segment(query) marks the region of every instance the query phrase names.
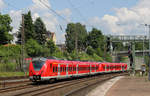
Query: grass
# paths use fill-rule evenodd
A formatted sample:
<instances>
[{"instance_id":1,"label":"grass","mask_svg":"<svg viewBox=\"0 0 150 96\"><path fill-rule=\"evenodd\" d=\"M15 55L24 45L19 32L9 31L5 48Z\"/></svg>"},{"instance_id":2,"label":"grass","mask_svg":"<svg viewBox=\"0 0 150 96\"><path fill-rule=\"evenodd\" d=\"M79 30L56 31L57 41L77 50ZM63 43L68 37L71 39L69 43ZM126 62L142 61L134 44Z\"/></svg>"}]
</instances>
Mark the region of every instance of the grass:
<instances>
[{"instance_id":1,"label":"grass","mask_svg":"<svg viewBox=\"0 0 150 96\"><path fill-rule=\"evenodd\" d=\"M0 77L7 77L20 76L25 76L25 72L0 72ZM28 76L28 73L27 74Z\"/></svg>"}]
</instances>

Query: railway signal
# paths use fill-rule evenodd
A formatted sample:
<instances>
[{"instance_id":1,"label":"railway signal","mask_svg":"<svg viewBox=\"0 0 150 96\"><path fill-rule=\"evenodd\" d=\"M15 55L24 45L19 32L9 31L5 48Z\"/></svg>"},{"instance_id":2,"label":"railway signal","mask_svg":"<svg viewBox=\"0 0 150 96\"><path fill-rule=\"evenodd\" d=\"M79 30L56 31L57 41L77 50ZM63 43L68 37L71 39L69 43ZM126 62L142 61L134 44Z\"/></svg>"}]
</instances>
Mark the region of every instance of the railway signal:
<instances>
[{"instance_id":1,"label":"railway signal","mask_svg":"<svg viewBox=\"0 0 150 96\"><path fill-rule=\"evenodd\" d=\"M107 42L106 40L107 45L105 46L107 46L107 50L105 51L109 52L110 50L110 46L111 40L110 42L110 37L107 37Z\"/></svg>"},{"instance_id":2,"label":"railway signal","mask_svg":"<svg viewBox=\"0 0 150 96\"><path fill-rule=\"evenodd\" d=\"M130 60L130 68L132 68L133 64L133 58L132 51L132 47L130 45L128 48L128 53L129 55L128 56Z\"/></svg>"}]
</instances>

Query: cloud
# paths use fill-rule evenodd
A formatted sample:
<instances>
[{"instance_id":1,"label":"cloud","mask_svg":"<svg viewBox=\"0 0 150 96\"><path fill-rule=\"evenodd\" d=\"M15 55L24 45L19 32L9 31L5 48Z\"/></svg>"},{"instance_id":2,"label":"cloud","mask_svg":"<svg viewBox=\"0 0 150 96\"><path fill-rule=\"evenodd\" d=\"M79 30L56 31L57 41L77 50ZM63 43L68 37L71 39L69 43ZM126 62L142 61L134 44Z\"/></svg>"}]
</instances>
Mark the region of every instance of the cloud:
<instances>
[{"instance_id":1,"label":"cloud","mask_svg":"<svg viewBox=\"0 0 150 96\"><path fill-rule=\"evenodd\" d=\"M68 8L66 8L62 10L57 10L57 13L66 18L68 22L70 21L70 17L72 14L71 10Z\"/></svg>"},{"instance_id":2,"label":"cloud","mask_svg":"<svg viewBox=\"0 0 150 96\"><path fill-rule=\"evenodd\" d=\"M39 11L37 12L41 11L45 11L46 10L47 12L48 8L47 7L51 8L51 6L49 2L49 0L32 0L33 4L33 5L28 8L33 11Z\"/></svg>"},{"instance_id":3,"label":"cloud","mask_svg":"<svg viewBox=\"0 0 150 96\"><path fill-rule=\"evenodd\" d=\"M11 25L13 26L13 30L12 33L16 33L18 31L21 21L21 15L22 13L26 13L30 10L32 14L32 18L34 22L35 21L37 17L41 17L41 18L45 24L47 29L52 32L55 32L56 33L56 37L58 41L62 40L66 40L64 39L66 38L62 37L62 34L64 34L60 29L59 27L60 23L60 22L56 15L53 14L55 13L50 12L48 8L46 7L41 3L42 2L48 6L50 8L51 8L51 4L50 4L49 0L41 0L41 1L40 3L40 0L32 0L33 4L29 6L26 6L28 7L21 10L11 10L9 13L9 14L12 19L12 23ZM71 13L70 9L66 8L62 10L57 10L58 14L59 14L65 17L69 22L70 18L69 20ZM16 38L15 39L16 41Z\"/></svg>"},{"instance_id":4,"label":"cloud","mask_svg":"<svg viewBox=\"0 0 150 96\"><path fill-rule=\"evenodd\" d=\"M0 0L0 12L3 8L7 7L6 6L3 0Z\"/></svg>"},{"instance_id":5,"label":"cloud","mask_svg":"<svg viewBox=\"0 0 150 96\"><path fill-rule=\"evenodd\" d=\"M40 17L38 13L33 13L32 16L33 21L34 21L39 17Z\"/></svg>"},{"instance_id":6,"label":"cloud","mask_svg":"<svg viewBox=\"0 0 150 96\"><path fill-rule=\"evenodd\" d=\"M22 10L18 10L18 11L11 10L9 13L10 16L12 20L11 26L13 26L13 29L11 34L15 34L13 43L15 43L16 39L17 41L16 34L17 33L21 22L21 18Z\"/></svg>"},{"instance_id":7,"label":"cloud","mask_svg":"<svg viewBox=\"0 0 150 96\"><path fill-rule=\"evenodd\" d=\"M118 8L114 8L115 14L116 15L111 15L107 14L102 17L103 18L98 17L94 17L89 19L89 22L95 25L96 26L100 26L100 29L106 34L121 35L125 34L123 35L144 35L147 33L142 31L146 31L144 30L144 26L140 25L146 23L150 24L150 17L149 19L150 13L150 5L149 7L150 3L149 0L139 0L139 2L134 6L130 8L124 8L126 7Z\"/></svg>"}]
</instances>

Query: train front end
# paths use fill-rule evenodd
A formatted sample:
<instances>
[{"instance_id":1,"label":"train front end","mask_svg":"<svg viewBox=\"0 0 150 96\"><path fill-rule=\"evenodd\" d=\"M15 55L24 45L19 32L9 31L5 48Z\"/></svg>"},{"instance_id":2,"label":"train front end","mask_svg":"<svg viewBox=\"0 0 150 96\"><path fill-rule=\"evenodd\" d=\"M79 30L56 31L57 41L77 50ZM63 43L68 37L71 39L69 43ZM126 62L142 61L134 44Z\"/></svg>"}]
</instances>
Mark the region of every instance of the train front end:
<instances>
[{"instance_id":1,"label":"train front end","mask_svg":"<svg viewBox=\"0 0 150 96\"><path fill-rule=\"evenodd\" d=\"M29 66L29 79L33 82L41 81L43 79L41 79L44 75L44 74L46 67L46 59L42 58L36 58L38 59L33 59Z\"/></svg>"}]
</instances>

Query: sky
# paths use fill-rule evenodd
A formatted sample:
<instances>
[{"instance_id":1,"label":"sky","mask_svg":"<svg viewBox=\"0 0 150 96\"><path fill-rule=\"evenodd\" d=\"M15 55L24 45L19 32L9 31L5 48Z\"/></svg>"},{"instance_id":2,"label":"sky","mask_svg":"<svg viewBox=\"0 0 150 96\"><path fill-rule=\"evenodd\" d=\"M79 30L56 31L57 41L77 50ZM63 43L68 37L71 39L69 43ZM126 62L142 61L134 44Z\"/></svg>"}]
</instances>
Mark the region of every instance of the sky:
<instances>
[{"instance_id":1,"label":"sky","mask_svg":"<svg viewBox=\"0 0 150 96\"><path fill-rule=\"evenodd\" d=\"M64 42L65 40L65 31L66 25L70 22L75 22L73 23L79 22L85 25L86 25L88 31L91 31L92 28L95 27L103 32L103 34L108 35L148 35L148 28L145 27L144 24L150 24L150 1L148 0L0 0L0 10L1 14L9 14L12 19L12 23L13 29L12 33L16 33L18 29L21 22L21 15L22 13L26 13L30 10L32 14L33 21L35 21L37 17L41 17L45 24L47 29L51 31L56 33L57 41L57 43ZM62 27L62 31L60 27L60 25ZM51 11L54 10L55 12Z\"/></svg>"}]
</instances>

